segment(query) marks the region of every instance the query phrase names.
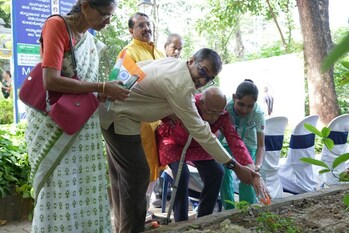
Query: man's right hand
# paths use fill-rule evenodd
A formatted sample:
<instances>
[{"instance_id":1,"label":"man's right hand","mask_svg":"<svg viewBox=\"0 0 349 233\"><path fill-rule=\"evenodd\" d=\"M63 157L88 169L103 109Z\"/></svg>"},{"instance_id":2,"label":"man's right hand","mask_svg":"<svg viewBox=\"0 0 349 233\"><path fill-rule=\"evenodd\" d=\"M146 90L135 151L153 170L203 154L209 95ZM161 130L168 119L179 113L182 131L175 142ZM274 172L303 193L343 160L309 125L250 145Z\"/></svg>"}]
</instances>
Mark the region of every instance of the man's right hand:
<instances>
[{"instance_id":1,"label":"man's right hand","mask_svg":"<svg viewBox=\"0 0 349 233\"><path fill-rule=\"evenodd\" d=\"M254 177L260 177L260 175L259 174L248 167L247 166L243 166L237 162L236 162L234 167L233 170L237 176L240 180L242 182L246 184L253 185Z\"/></svg>"}]
</instances>

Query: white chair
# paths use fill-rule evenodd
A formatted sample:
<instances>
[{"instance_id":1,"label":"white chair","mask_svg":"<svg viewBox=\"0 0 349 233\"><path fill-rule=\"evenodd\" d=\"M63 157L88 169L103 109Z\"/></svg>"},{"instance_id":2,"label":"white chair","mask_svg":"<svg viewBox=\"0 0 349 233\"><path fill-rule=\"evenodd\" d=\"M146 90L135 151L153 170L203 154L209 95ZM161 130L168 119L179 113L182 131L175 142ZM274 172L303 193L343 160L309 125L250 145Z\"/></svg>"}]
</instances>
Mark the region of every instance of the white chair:
<instances>
[{"instance_id":1,"label":"white chair","mask_svg":"<svg viewBox=\"0 0 349 233\"><path fill-rule=\"evenodd\" d=\"M330 122L328 126L331 130L329 137L333 140L334 146L330 152L326 146L323 147L322 152L322 156L321 160L327 164L331 168L332 164L336 157L342 154L347 153L347 142L349 127L349 114L344 114L335 118ZM330 172L324 174L324 183L327 185L339 184L340 183L336 177ZM344 162L335 168L334 173L337 177L341 172L345 170L346 166Z\"/></svg>"},{"instance_id":2,"label":"white chair","mask_svg":"<svg viewBox=\"0 0 349 233\"><path fill-rule=\"evenodd\" d=\"M318 115L312 115L306 117L296 125L291 135L289 146L288 155L285 164L281 165L279 170L279 174L284 191L289 193L298 194L317 190L318 184L317 179L312 167L312 165L300 161L300 158L306 157L311 158L315 158L315 152L314 147L315 139L315 135L304 128L304 124L308 123L316 127L317 122L319 117Z\"/></svg>"},{"instance_id":3,"label":"white chair","mask_svg":"<svg viewBox=\"0 0 349 233\"><path fill-rule=\"evenodd\" d=\"M285 129L288 122L288 118L281 116L277 116L266 119L265 138L265 147L263 164L262 164L260 172L263 179L269 191L270 195L272 199L278 198L282 198L283 189L278 172L279 168L279 163L280 155L283 143Z\"/></svg>"}]
</instances>

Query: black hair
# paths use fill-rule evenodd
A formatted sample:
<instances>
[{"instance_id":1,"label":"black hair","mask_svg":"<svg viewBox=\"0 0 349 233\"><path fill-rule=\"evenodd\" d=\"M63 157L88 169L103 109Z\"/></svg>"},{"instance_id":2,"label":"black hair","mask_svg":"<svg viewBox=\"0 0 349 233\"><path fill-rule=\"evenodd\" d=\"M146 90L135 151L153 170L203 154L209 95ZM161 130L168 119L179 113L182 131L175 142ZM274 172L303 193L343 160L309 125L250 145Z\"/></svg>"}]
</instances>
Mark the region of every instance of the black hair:
<instances>
[{"instance_id":1,"label":"black hair","mask_svg":"<svg viewBox=\"0 0 349 233\"><path fill-rule=\"evenodd\" d=\"M129 29L132 29L134 27L135 23L135 18L142 16L147 17L149 19L148 15L144 14L146 13L136 12L138 13L134 13L133 16L132 14L128 21L128 25Z\"/></svg>"},{"instance_id":2,"label":"black hair","mask_svg":"<svg viewBox=\"0 0 349 233\"><path fill-rule=\"evenodd\" d=\"M12 77L11 72L8 70L4 71L11 77Z\"/></svg>"},{"instance_id":3,"label":"black hair","mask_svg":"<svg viewBox=\"0 0 349 233\"><path fill-rule=\"evenodd\" d=\"M81 7L80 6L83 1L84 1L88 2L91 6L95 8L106 7L110 6L112 4L116 4L116 0L78 0L72 8L67 14L67 15L71 15L82 12L81 11Z\"/></svg>"},{"instance_id":4,"label":"black hair","mask_svg":"<svg viewBox=\"0 0 349 233\"><path fill-rule=\"evenodd\" d=\"M235 95L237 99L241 99L245 96L247 95L252 96L255 101L257 101L258 97L258 92L259 92L257 87L251 79L246 79L241 83L239 84L236 90L236 91Z\"/></svg>"},{"instance_id":5,"label":"black hair","mask_svg":"<svg viewBox=\"0 0 349 233\"><path fill-rule=\"evenodd\" d=\"M200 62L204 60L208 60L211 63L212 67L212 71L214 74L218 74L222 69L222 62L221 58L217 52L211 49L207 48L203 48L199 50L193 55L193 58L198 62Z\"/></svg>"}]
</instances>

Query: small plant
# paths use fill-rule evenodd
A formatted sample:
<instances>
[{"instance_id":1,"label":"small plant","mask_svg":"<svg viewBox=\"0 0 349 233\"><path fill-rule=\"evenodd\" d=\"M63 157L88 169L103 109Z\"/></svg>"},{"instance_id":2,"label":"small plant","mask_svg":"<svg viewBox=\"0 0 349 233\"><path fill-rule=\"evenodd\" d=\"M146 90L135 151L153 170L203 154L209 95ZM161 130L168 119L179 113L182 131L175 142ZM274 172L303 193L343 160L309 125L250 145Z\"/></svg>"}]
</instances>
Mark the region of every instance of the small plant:
<instances>
[{"instance_id":1,"label":"small plant","mask_svg":"<svg viewBox=\"0 0 349 233\"><path fill-rule=\"evenodd\" d=\"M320 131L316 129L317 128L309 124L305 124L304 127L309 131L320 137L323 143L328 149L330 151L337 156L330 167L325 163L323 161L311 158L301 158L300 160L306 163L308 163L314 165L323 167L324 168L318 172L321 174L329 172L330 172L337 178L342 182L349 181L349 171L347 170L341 172L338 177L334 172L334 169L339 165L346 162L349 158L349 153L341 154L343 155L338 155L331 151L334 145L334 143L332 139L328 138L329 135L331 131L329 127L325 127Z\"/></svg>"},{"instance_id":2,"label":"small plant","mask_svg":"<svg viewBox=\"0 0 349 233\"><path fill-rule=\"evenodd\" d=\"M256 219L259 224L257 228L257 232L270 233L284 232L289 233L300 233L301 231L294 224L293 219L285 217L282 217L274 213L268 212L261 212L257 218Z\"/></svg>"},{"instance_id":3,"label":"small plant","mask_svg":"<svg viewBox=\"0 0 349 233\"><path fill-rule=\"evenodd\" d=\"M230 204L234 205L234 207L244 213L248 212L248 211L251 206L252 205L248 202L246 201L234 202L236 201L226 200L224 201Z\"/></svg>"},{"instance_id":4,"label":"small plant","mask_svg":"<svg viewBox=\"0 0 349 233\"><path fill-rule=\"evenodd\" d=\"M343 200L343 201L346 206L346 211L349 211L349 193L348 193L344 195Z\"/></svg>"},{"instance_id":5,"label":"small plant","mask_svg":"<svg viewBox=\"0 0 349 233\"><path fill-rule=\"evenodd\" d=\"M309 131L320 137L323 143L331 153L335 154L337 156L330 167L325 163L323 161L311 158L301 158L300 160L306 163L313 164L311 165L320 166L324 168L318 172L321 174L325 174L323 173L331 172L335 178L336 177L341 182L348 182L349 180L349 169L347 169L341 172L338 176L334 173L334 169L341 164L346 162L349 158L349 153L345 153L340 155L338 155L332 151L334 144L333 140L329 138L328 137L331 131L328 127L325 127L320 131L316 129L317 128L309 124L305 124L304 127ZM349 194L345 194L343 200L344 204L348 207L346 209L348 212L349 208Z\"/></svg>"}]
</instances>

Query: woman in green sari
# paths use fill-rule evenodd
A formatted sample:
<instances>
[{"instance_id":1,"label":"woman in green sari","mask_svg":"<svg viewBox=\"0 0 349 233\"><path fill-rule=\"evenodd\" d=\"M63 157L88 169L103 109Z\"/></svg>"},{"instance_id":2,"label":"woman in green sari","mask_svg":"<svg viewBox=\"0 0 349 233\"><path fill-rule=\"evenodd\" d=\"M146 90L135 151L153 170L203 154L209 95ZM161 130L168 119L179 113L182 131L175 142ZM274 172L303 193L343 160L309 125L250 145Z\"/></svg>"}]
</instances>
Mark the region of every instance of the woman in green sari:
<instances>
[{"instance_id":1,"label":"woman in green sari","mask_svg":"<svg viewBox=\"0 0 349 233\"><path fill-rule=\"evenodd\" d=\"M26 139L31 167L31 175L33 182L35 205L32 227L32 232L112 232L111 225L109 201L107 191L106 161L103 155L103 149L98 112L96 111L78 133L71 135L65 134L52 120L48 115L44 115L32 108L27 107L27 115L28 127L26 133ZM112 100L124 100L129 95L129 91L120 87L117 81L98 83L99 56L94 37L86 30L90 28L99 31L110 23L110 18L116 7L116 0L78 0L68 15L64 17L70 29L75 53L77 73L80 80L72 79L74 73L70 51L69 36L63 19L58 16L51 17L45 22L42 32L42 61L44 85L47 90L65 93L95 93L102 102L108 97Z\"/></svg>"}]
</instances>

